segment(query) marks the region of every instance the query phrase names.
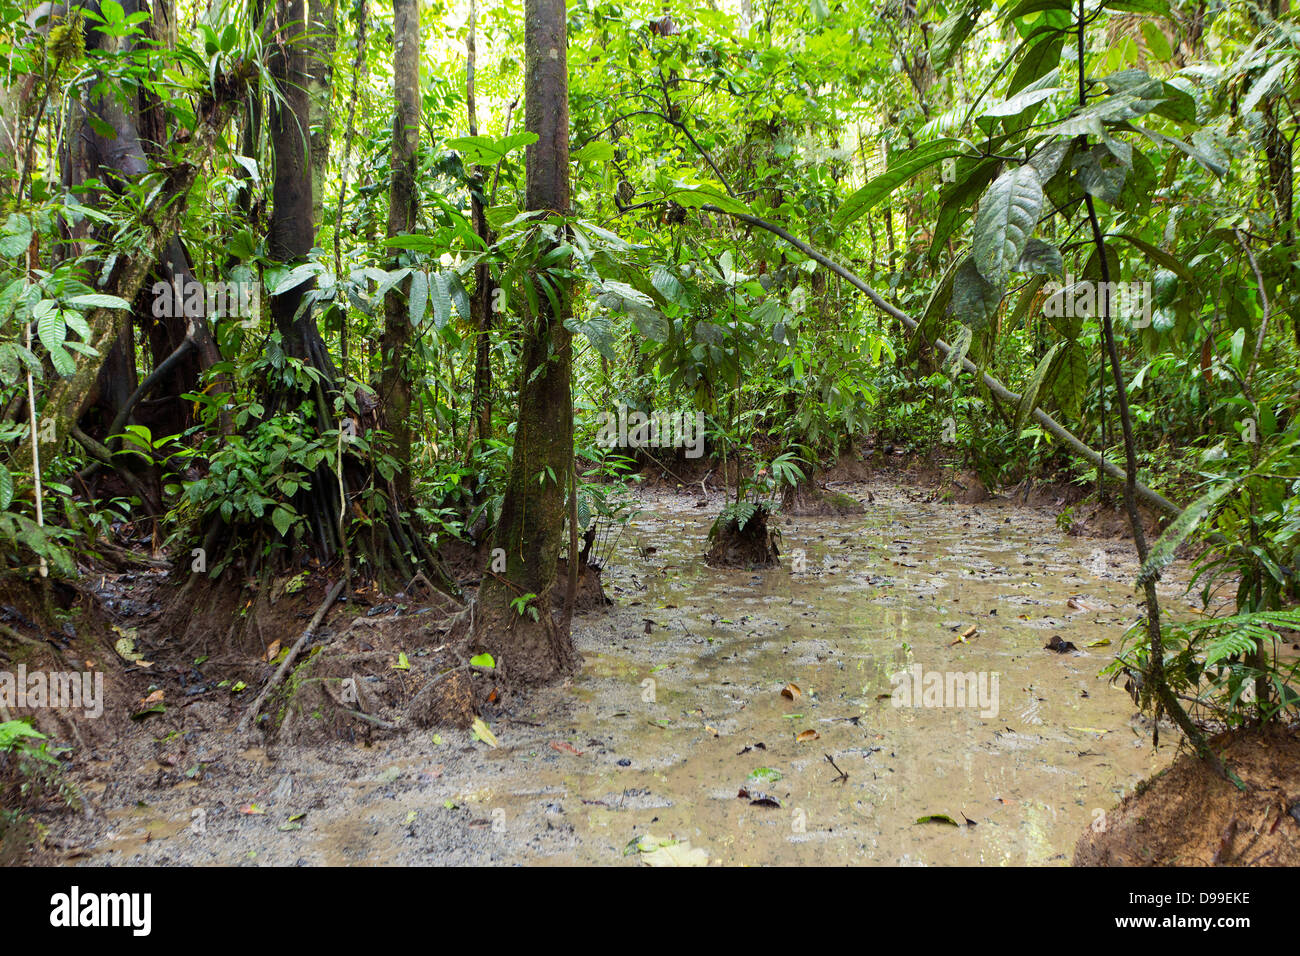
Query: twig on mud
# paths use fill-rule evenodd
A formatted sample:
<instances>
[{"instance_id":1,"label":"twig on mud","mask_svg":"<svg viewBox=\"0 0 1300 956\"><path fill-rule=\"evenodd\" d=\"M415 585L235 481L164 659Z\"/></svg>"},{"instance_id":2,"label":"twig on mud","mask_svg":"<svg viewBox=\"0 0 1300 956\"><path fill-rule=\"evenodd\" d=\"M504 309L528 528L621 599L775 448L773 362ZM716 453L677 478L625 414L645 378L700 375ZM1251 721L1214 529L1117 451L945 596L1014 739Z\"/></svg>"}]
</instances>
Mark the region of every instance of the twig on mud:
<instances>
[{"instance_id":1,"label":"twig on mud","mask_svg":"<svg viewBox=\"0 0 1300 956\"><path fill-rule=\"evenodd\" d=\"M844 782L848 780L849 774L839 768L834 761L830 754L826 753L825 757L831 765L837 772L839 776L833 779L832 782Z\"/></svg>"},{"instance_id":2,"label":"twig on mud","mask_svg":"<svg viewBox=\"0 0 1300 956\"><path fill-rule=\"evenodd\" d=\"M250 721L255 718L269 694L278 686L292 665L302 648L310 638L342 591L347 579L341 577L331 589L302 634L294 644L276 672L245 712L237 727L237 733L244 733Z\"/></svg>"}]
</instances>

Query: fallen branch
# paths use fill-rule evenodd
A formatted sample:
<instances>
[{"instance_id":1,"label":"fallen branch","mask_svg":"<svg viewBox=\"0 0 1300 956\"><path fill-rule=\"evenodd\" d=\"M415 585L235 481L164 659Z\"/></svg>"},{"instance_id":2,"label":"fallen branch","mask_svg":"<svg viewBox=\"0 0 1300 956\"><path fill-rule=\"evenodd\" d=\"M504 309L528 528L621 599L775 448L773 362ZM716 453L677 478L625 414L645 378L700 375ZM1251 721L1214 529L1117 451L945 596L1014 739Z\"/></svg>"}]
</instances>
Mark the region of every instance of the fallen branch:
<instances>
[{"instance_id":1,"label":"fallen branch","mask_svg":"<svg viewBox=\"0 0 1300 956\"><path fill-rule=\"evenodd\" d=\"M862 279L850 270L802 241L781 227L749 214L734 212L711 205L702 205L702 210L727 215L770 232L787 242L804 255L818 262L863 292L879 310L904 324L914 334L920 326L916 320L885 300ZM1033 418L1050 434L1077 455L1121 483L1128 481L1125 471L1088 446L1040 408L1035 408ZM998 400L1013 406L1019 404L1021 397L988 372L983 371L968 358L962 358L962 369L981 376L984 383ZM1139 482L1135 482L1134 492L1145 504L1172 517L1182 513L1180 507ZM936 339L934 345L946 356L952 352L951 346L942 339Z\"/></svg>"},{"instance_id":2,"label":"fallen branch","mask_svg":"<svg viewBox=\"0 0 1300 956\"><path fill-rule=\"evenodd\" d=\"M237 727L237 732L241 734L245 732L251 720L255 719L265 700L284 678L303 647L312 635L343 590L345 580L341 578L330 590L304 631L291 648L278 669L243 715Z\"/></svg>"}]
</instances>

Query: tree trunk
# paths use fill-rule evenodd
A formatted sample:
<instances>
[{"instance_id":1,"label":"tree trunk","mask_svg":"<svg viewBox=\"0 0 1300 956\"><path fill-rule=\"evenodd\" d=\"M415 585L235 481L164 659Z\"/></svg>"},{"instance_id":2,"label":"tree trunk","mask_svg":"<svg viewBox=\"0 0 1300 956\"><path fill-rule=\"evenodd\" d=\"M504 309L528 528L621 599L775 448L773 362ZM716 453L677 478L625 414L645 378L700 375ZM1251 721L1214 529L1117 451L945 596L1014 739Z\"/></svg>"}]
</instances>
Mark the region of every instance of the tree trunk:
<instances>
[{"instance_id":1,"label":"tree trunk","mask_svg":"<svg viewBox=\"0 0 1300 956\"><path fill-rule=\"evenodd\" d=\"M394 86L396 105L393 128L388 226L389 237L409 233L414 228L417 203L415 175L420 116L419 69L419 5L417 0L393 0L394 22ZM410 492L411 432L410 413L412 392L410 368L411 354L411 323L408 317L408 294L412 282L409 277L386 294L382 352L381 390L391 441L391 452L399 464L394 480L399 497L406 498Z\"/></svg>"},{"instance_id":2,"label":"tree trunk","mask_svg":"<svg viewBox=\"0 0 1300 956\"><path fill-rule=\"evenodd\" d=\"M475 366L471 398L472 420L466 454L467 460L472 457L475 445L485 443L491 436L491 374L490 341L493 324L493 302L495 285L488 262L481 261L475 265L475 292L470 307L477 334ZM475 0L470 0L467 46L467 112L470 137L478 135L475 87L476 49L476 20L477 10ZM475 166L470 181L472 226L486 249L494 239L485 214L486 168ZM482 485L476 483L474 495L476 504L482 499Z\"/></svg>"},{"instance_id":3,"label":"tree trunk","mask_svg":"<svg viewBox=\"0 0 1300 956\"><path fill-rule=\"evenodd\" d=\"M308 93L310 101L311 159L313 194L313 225L319 229L322 219L331 131L331 108L334 57L337 38L336 0L311 0L310 9L308 81Z\"/></svg>"},{"instance_id":4,"label":"tree trunk","mask_svg":"<svg viewBox=\"0 0 1300 956\"><path fill-rule=\"evenodd\" d=\"M543 682L572 670L579 661L569 633L557 626L551 610L565 518L566 480L572 469L573 454L570 332L563 326L569 307L569 289L558 283L559 315L544 295L538 295L539 315L523 315L518 415L512 465L493 544L505 552L505 573L490 573L483 579L475 621L475 640L495 654L511 680L523 684ZM525 0L526 129L539 137L527 150L526 208L567 216L570 207L566 8L564 0Z\"/></svg>"}]
</instances>

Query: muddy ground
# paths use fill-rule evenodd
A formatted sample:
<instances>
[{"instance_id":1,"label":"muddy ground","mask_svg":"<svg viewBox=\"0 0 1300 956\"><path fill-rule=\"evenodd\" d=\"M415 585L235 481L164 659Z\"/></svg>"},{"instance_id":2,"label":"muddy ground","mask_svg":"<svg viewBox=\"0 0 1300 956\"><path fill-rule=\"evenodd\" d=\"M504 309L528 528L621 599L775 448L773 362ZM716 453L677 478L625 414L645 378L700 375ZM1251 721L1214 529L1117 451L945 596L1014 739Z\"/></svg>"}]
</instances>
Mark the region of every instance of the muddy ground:
<instances>
[{"instance_id":1,"label":"muddy ground","mask_svg":"<svg viewBox=\"0 0 1300 956\"><path fill-rule=\"evenodd\" d=\"M755 572L711 569L701 560L722 495L643 491L642 514L621 538L604 580L615 605L576 617L575 638L586 662L574 680L508 701L491 720L496 749L465 731L358 732L325 743L277 746L235 735L226 708L200 702L136 724L126 738L83 755L72 771L87 800L87 814L43 814L50 862L81 864L655 863L637 838L684 839L713 863L1067 864L1079 833L1174 757L1172 746L1151 751L1149 727L1125 692L1097 676L1137 611L1130 544L1067 537L1056 525L1057 510L996 498L970 506L937 500L933 490L878 481L835 483L834 488L867 504L863 515L776 518L783 566ZM971 673L985 680L983 700L920 700L907 707L890 675L926 673ZM1163 584L1170 607L1185 606L1179 583ZM1078 648L1064 655L1043 648L1055 636Z\"/></svg>"}]
</instances>

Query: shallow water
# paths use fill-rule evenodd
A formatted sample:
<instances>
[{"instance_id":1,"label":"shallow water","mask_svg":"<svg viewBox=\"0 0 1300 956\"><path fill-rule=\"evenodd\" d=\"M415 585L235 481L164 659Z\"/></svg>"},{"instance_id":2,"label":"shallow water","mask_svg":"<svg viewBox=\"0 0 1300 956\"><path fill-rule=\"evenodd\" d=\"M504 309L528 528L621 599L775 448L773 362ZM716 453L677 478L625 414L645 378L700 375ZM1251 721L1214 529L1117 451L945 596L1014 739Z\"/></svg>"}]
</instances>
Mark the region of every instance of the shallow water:
<instances>
[{"instance_id":1,"label":"shallow water","mask_svg":"<svg viewBox=\"0 0 1300 956\"><path fill-rule=\"evenodd\" d=\"M560 800L580 839L557 859L573 862L615 859L640 832L686 839L724 863L1042 864L1066 862L1083 828L1104 825L1104 814L1133 784L1168 762L1170 747L1155 755L1127 694L1096 676L1137 610L1128 582L1137 570L1123 543L1080 541L1063 537L1047 514L995 503L972 507L931 503L918 494L877 490L864 517L780 519L784 568L762 572L714 570L700 560L712 513L676 496L656 498L625 536L606 583L620 606L607 616L589 615L579 625L586 664L568 692L575 701L562 739L583 752L537 763L535 747L506 748L493 757L529 774L525 787L493 787L474 798L507 819L527 820L541 795ZM939 699L944 706L894 706L892 674L973 673L989 694L977 700ZM1062 655L1043 649L1053 634L1077 645L1081 653ZM795 549L805 551L806 571L789 570ZM737 797L740 790L772 798L780 807ZM916 821L940 813L962 825ZM802 691L794 701L779 693L788 682Z\"/></svg>"},{"instance_id":2,"label":"shallow water","mask_svg":"<svg viewBox=\"0 0 1300 956\"><path fill-rule=\"evenodd\" d=\"M722 501L695 508L695 496L648 494L608 566L606 585L617 606L575 619L575 638L586 662L575 679L518 699L492 720L498 750L453 731L361 744L251 751L222 733L195 742L195 759L210 761L200 784L166 788L121 771L140 762L123 754L100 801L110 821L71 836L96 863L636 863L629 845L645 834L688 841L722 864L1065 864L1085 827L1105 825L1105 812L1137 783L1172 760L1173 747L1151 750L1149 729L1124 691L1098 677L1137 611L1130 543L1066 538L1050 512L996 500L976 507L935 503L919 490L876 484L842 488L871 503L865 516L779 519L784 566L764 572L715 570L703 564L707 530ZM950 680L967 673L989 696L973 700L917 695L920 706L895 706L895 675L916 669ZM1078 645L1078 653L1058 654L1043 648L1054 635ZM1177 581L1162 585L1171 612L1183 606ZM796 550L804 552L804 571L790 570ZM200 833L191 823L198 809L207 823ZM942 814L958 825L917 820Z\"/></svg>"}]
</instances>

